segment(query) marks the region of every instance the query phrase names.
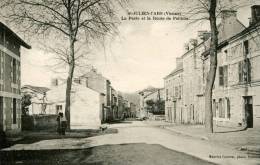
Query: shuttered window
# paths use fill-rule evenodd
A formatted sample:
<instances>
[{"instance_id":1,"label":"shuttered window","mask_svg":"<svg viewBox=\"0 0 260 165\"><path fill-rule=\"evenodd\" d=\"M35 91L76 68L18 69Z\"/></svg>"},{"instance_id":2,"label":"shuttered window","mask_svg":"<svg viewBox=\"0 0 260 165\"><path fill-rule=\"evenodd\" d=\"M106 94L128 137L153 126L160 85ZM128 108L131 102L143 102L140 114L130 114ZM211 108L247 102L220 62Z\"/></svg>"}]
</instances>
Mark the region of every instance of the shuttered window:
<instances>
[{"instance_id":1,"label":"shuttered window","mask_svg":"<svg viewBox=\"0 0 260 165\"><path fill-rule=\"evenodd\" d=\"M240 82L251 82L251 65L250 60L251 59L247 58L244 60L239 62L238 65L239 83Z\"/></svg>"},{"instance_id":2,"label":"shuttered window","mask_svg":"<svg viewBox=\"0 0 260 165\"><path fill-rule=\"evenodd\" d=\"M216 102L214 98L213 100L212 107L213 113L213 117L216 117Z\"/></svg>"},{"instance_id":3,"label":"shuttered window","mask_svg":"<svg viewBox=\"0 0 260 165\"><path fill-rule=\"evenodd\" d=\"M223 67L223 75L224 79L223 77L224 81L223 79L224 83L223 81L225 87L229 86L228 85L228 66L227 65Z\"/></svg>"},{"instance_id":4,"label":"shuttered window","mask_svg":"<svg viewBox=\"0 0 260 165\"><path fill-rule=\"evenodd\" d=\"M4 79L2 78L3 76L3 72L2 74L3 70L3 54L1 50L0 51L0 80Z\"/></svg>"},{"instance_id":5,"label":"shuttered window","mask_svg":"<svg viewBox=\"0 0 260 165\"><path fill-rule=\"evenodd\" d=\"M17 81L17 64L16 59L13 59L12 66L12 71L13 77L12 75L13 80L13 84L14 82L16 85Z\"/></svg>"},{"instance_id":6,"label":"shuttered window","mask_svg":"<svg viewBox=\"0 0 260 165\"><path fill-rule=\"evenodd\" d=\"M230 99L228 98L226 98L226 104L227 114L227 118L230 119L231 118L230 107Z\"/></svg>"},{"instance_id":7,"label":"shuttered window","mask_svg":"<svg viewBox=\"0 0 260 165\"><path fill-rule=\"evenodd\" d=\"M17 103L15 97L13 100L13 107L12 105L13 111L13 124L16 124L17 122Z\"/></svg>"},{"instance_id":8,"label":"shuttered window","mask_svg":"<svg viewBox=\"0 0 260 165\"><path fill-rule=\"evenodd\" d=\"M224 70L222 66L220 66L219 69L219 86L223 86L224 84Z\"/></svg>"},{"instance_id":9,"label":"shuttered window","mask_svg":"<svg viewBox=\"0 0 260 165\"><path fill-rule=\"evenodd\" d=\"M223 100L221 97L219 100L218 111L219 109L219 117L221 118L225 118L225 109L223 105Z\"/></svg>"}]
</instances>

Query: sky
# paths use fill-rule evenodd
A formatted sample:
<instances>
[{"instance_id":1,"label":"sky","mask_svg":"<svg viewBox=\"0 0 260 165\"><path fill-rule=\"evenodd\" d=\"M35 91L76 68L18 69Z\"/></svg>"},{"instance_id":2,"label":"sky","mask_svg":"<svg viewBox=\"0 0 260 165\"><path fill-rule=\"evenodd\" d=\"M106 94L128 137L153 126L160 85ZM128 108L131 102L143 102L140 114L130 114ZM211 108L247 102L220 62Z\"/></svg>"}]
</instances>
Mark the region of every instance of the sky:
<instances>
[{"instance_id":1,"label":"sky","mask_svg":"<svg viewBox=\"0 0 260 165\"><path fill-rule=\"evenodd\" d=\"M184 52L184 43L189 41L192 38L196 38L198 30L205 30L209 29L207 22L199 25L187 27L187 21L134 21L124 20L119 27L119 35L105 45L105 49L98 49L94 51L91 56L90 63L101 73L111 81L113 87L119 91L128 92L132 92L140 90L149 86L159 87L163 87L163 78L175 68L175 58L181 56ZM33 43L28 43L32 45L32 49L28 50L22 49L22 78L22 85L30 84L30 85L50 87L50 83L52 78L65 76L52 71L49 66L50 62L53 58L53 54L48 54L41 50ZM172 0L136 0L126 9L129 11L145 11L149 12L154 11L166 11L175 12L176 4L172 3ZM240 21L248 27L248 19L250 16L250 7L244 7L239 9L237 14ZM126 13L120 12L121 16L126 16Z\"/></svg>"}]
</instances>

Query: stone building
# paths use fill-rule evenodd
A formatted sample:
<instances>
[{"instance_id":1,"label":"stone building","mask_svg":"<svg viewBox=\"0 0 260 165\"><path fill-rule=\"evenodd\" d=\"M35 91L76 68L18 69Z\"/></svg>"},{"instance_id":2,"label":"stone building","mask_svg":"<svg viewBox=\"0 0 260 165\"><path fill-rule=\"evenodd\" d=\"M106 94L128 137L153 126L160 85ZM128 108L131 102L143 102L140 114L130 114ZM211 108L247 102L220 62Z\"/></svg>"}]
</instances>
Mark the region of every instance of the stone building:
<instances>
[{"instance_id":1,"label":"stone building","mask_svg":"<svg viewBox=\"0 0 260 165\"><path fill-rule=\"evenodd\" d=\"M145 97L146 99L146 96L157 91L158 89L159 88L149 87L144 89L138 93L139 95L139 99L140 103L139 104L140 108L138 112L138 117L148 117L148 112L146 108L147 107Z\"/></svg>"},{"instance_id":2,"label":"stone building","mask_svg":"<svg viewBox=\"0 0 260 165\"><path fill-rule=\"evenodd\" d=\"M101 126L101 122L104 121L103 117L105 117L102 113L102 106L104 103L104 99L102 94L81 84L75 83L72 84L71 96L70 115L71 129L97 129ZM65 104L66 100L65 96L66 88L66 83L64 83L56 86L54 86L48 91L46 95L47 97L47 102L49 106L49 110L50 109L57 114L60 112L65 113Z\"/></svg>"},{"instance_id":3,"label":"stone building","mask_svg":"<svg viewBox=\"0 0 260 165\"><path fill-rule=\"evenodd\" d=\"M16 133L21 130L21 94L20 90L21 84L21 46L25 47L25 48L29 49L32 47L26 43L16 34L12 30L2 23L0 21L0 131L4 131L8 134Z\"/></svg>"},{"instance_id":4,"label":"stone building","mask_svg":"<svg viewBox=\"0 0 260 165\"><path fill-rule=\"evenodd\" d=\"M207 73L208 75L209 62L207 54L209 46L210 40L210 33L206 31L199 31L197 39L191 39L189 43L185 45L185 53L176 61L182 61L182 69L177 63L177 66L173 73L169 75L165 78L165 86L168 90L169 95L173 96L176 95L173 87L182 85L182 90L177 90L182 92L181 99L170 100L166 101L166 107L167 111L166 116L167 120L171 122L177 122L195 124L203 124L205 116L205 100L204 93L206 81ZM221 19L218 25L219 49L225 46L230 38L230 37L234 36L239 33L245 29L244 25L237 19L236 15L236 11L226 10L221 12ZM178 76L182 78L177 79ZM178 101L180 105L178 107Z\"/></svg>"},{"instance_id":5,"label":"stone building","mask_svg":"<svg viewBox=\"0 0 260 165\"><path fill-rule=\"evenodd\" d=\"M218 64L214 86L212 103L214 120L217 125L239 126L243 126L251 128L253 127L260 126L260 107L259 109L260 101L260 72L258 72L260 69L260 20L260 6L251 6L252 15L249 27L246 28L239 33L228 38L218 47ZM203 55L207 58L209 52L205 52ZM210 59L206 59L205 65L208 65Z\"/></svg>"},{"instance_id":6,"label":"stone building","mask_svg":"<svg viewBox=\"0 0 260 165\"><path fill-rule=\"evenodd\" d=\"M84 85L89 88L94 90L100 93L104 96L104 102L102 110L102 113L104 117L103 120L103 122L110 121L114 120L114 111L116 111L116 107L117 101L116 92L111 85L111 84L110 80L103 76L102 74L98 73L96 69L91 69L90 71L79 77L74 79L74 82Z\"/></svg>"},{"instance_id":7,"label":"stone building","mask_svg":"<svg viewBox=\"0 0 260 165\"><path fill-rule=\"evenodd\" d=\"M170 122L174 122L179 123L183 121L182 113L183 109L182 97L183 75L183 67L182 60L181 58L177 58L176 61L176 69L175 69L168 75L164 78L165 94L165 117L166 121Z\"/></svg>"},{"instance_id":8,"label":"stone building","mask_svg":"<svg viewBox=\"0 0 260 165\"><path fill-rule=\"evenodd\" d=\"M140 98L140 108L138 116L141 117L148 117L152 115L153 115L154 112L158 114L164 114L165 108L160 108L156 106L156 103L160 102L163 104L164 104L165 98L165 92L164 88L157 88L149 87L139 92ZM146 104L150 101L151 101L155 104L152 108L151 105ZM151 111L153 108L153 112Z\"/></svg>"}]
</instances>

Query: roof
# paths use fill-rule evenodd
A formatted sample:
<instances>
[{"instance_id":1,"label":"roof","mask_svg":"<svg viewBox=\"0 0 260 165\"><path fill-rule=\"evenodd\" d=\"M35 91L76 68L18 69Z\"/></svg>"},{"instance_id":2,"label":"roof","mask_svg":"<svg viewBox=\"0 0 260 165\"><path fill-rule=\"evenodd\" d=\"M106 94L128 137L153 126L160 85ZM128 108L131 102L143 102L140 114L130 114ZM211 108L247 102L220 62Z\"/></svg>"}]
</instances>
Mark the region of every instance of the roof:
<instances>
[{"instance_id":1,"label":"roof","mask_svg":"<svg viewBox=\"0 0 260 165\"><path fill-rule=\"evenodd\" d=\"M1 22L0 23L0 27L2 27L4 29L13 36L20 45L28 49L31 49L31 46L29 45L23 40L14 32L8 27L4 24Z\"/></svg>"},{"instance_id":2,"label":"roof","mask_svg":"<svg viewBox=\"0 0 260 165\"><path fill-rule=\"evenodd\" d=\"M227 45L229 40L234 36L235 36L245 30L247 28L237 19L233 22L232 27L228 26L223 26L221 23L217 25L217 28L219 32L218 35L218 45L217 49L220 49ZM207 43L208 49L204 52L201 54L204 56L205 56L209 55L210 51L209 50L210 38L205 42L209 42Z\"/></svg>"},{"instance_id":3,"label":"roof","mask_svg":"<svg viewBox=\"0 0 260 165\"><path fill-rule=\"evenodd\" d=\"M157 88L149 86L149 87L146 88L139 92L139 94L145 92L154 92L159 90L159 88Z\"/></svg>"},{"instance_id":4,"label":"roof","mask_svg":"<svg viewBox=\"0 0 260 165\"><path fill-rule=\"evenodd\" d=\"M183 65L180 65L176 67L171 73L164 77L164 79L168 78L177 74L178 73L182 72L183 70Z\"/></svg>"},{"instance_id":5,"label":"roof","mask_svg":"<svg viewBox=\"0 0 260 165\"><path fill-rule=\"evenodd\" d=\"M45 87L41 87L29 85L25 85L21 88L28 88L36 92L43 93L44 93L50 90L49 88Z\"/></svg>"},{"instance_id":6,"label":"roof","mask_svg":"<svg viewBox=\"0 0 260 165\"><path fill-rule=\"evenodd\" d=\"M252 24L248 27L244 29L244 30L230 38L229 39L228 41L234 40L235 39L251 31L252 30L256 30L257 27L260 27L260 22L259 22Z\"/></svg>"}]
</instances>

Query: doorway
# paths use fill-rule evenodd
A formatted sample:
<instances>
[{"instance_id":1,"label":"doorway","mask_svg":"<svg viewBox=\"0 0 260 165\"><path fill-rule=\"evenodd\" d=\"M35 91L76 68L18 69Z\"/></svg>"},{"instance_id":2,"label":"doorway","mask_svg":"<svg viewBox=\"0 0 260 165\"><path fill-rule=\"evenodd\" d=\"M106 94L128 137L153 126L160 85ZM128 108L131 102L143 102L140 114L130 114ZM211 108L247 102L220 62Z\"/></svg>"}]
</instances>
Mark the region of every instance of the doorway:
<instances>
[{"instance_id":1,"label":"doorway","mask_svg":"<svg viewBox=\"0 0 260 165\"><path fill-rule=\"evenodd\" d=\"M245 116L245 121L248 129L249 128L253 128L253 101L252 96L245 96L244 98L244 102Z\"/></svg>"},{"instance_id":2,"label":"doorway","mask_svg":"<svg viewBox=\"0 0 260 165\"><path fill-rule=\"evenodd\" d=\"M174 101L173 104L173 122L176 123L176 101Z\"/></svg>"}]
</instances>

